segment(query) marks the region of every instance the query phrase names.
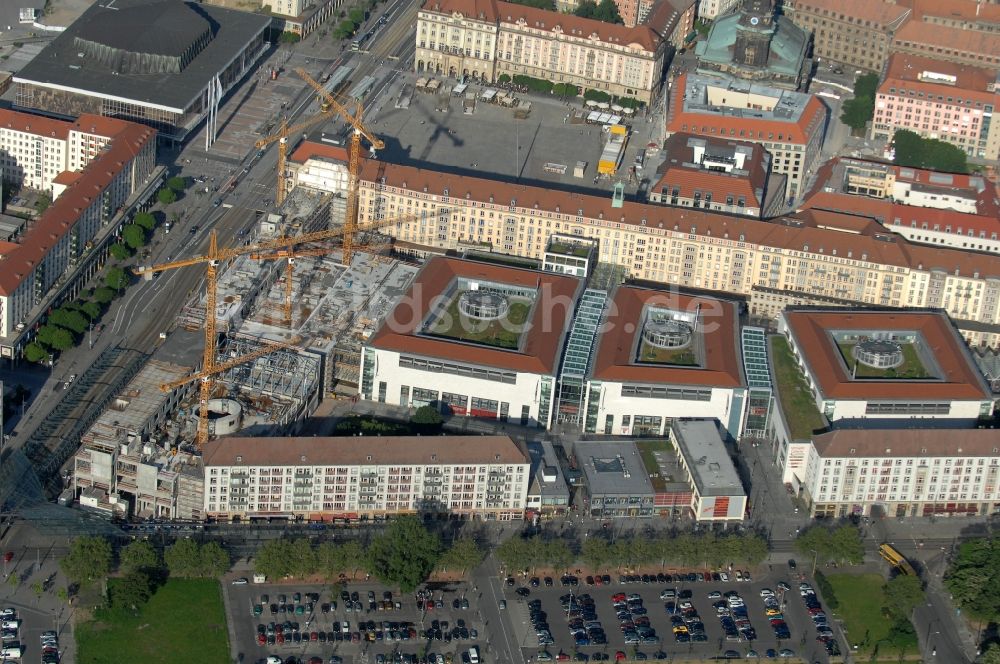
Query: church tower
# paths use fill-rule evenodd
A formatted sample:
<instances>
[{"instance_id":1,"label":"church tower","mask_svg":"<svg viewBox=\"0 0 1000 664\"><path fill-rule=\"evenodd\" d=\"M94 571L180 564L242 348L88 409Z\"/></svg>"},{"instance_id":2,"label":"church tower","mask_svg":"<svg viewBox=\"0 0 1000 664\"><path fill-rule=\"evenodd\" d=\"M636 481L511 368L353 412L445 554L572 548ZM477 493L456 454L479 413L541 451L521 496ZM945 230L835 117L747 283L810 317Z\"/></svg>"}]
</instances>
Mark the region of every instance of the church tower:
<instances>
[{"instance_id":1,"label":"church tower","mask_svg":"<svg viewBox=\"0 0 1000 664\"><path fill-rule=\"evenodd\" d=\"M735 64L748 67L763 68L767 66L769 58L771 42L775 28L773 21L774 9L770 0L742 0L740 10L732 56L732 60Z\"/></svg>"}]
</instances>

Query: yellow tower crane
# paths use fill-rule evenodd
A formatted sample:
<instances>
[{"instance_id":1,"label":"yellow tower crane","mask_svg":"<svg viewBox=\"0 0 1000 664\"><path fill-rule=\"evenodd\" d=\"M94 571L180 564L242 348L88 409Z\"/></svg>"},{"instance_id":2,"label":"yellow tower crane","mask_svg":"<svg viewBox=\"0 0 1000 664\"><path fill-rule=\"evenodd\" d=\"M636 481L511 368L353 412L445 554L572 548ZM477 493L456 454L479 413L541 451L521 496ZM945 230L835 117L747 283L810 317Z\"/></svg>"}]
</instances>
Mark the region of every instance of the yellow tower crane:
<instances>
[{"instance_id":1,"label":"yellow tower crane","mask_svg":"<svg viewBox=\"0 0 1000 664\"><path fill-rule=\"evenodd\" d=\"M320 113L293 125L288 125L287 118L283 118L278 132L265 138L256 141L255 145L259 150L277 141L278 147L276 206L280 207L286 196L286 173L288 137L308 129L321 122L331 119L332 114L326 110Z\"/></svg>"},{"instance_id":2,"label":"yellow tower crane","mask_svg":"<svg viewBox=\"0 0 1000 664\"><path fill-rule=\"evenodd\" d=\"M313 242L319 242L343 236L345 232L344 228L320 230L295 236L282 237L253 244L219 249L215 230L210 233L208 253L202 255L151 266L137 267L134 272L149 281L156 273L196 265L204 265L206 270L205 286L206 294L204 347L201 373L215 375L214 369L222 363L216 363L217 324L216 315L218 270L222 264L239 256L250 254L262 254ZM205 415L199 417L198 430L196 442L200 450L208 440L207 402L211 395L212 382L203 380L200 387L199 404L199 413ZM417 219L420 215L412 214L397 218L380 220L353 230L358 233L372 231Z\"/></svg>"},{"instance_id":3,"label":"yellow tower crane","mask_svg":"<svg viewBox=\"0 0 1000 664\"><path fill-rule=\"evenodd\" d=\"M296 68L296 73L311 87L317 92L318 96L327 102L331 110L345 120L353 129L349 147L349 177L342 249L344 264L349 266L355 249L354 238L357 232L357 222L360 173L361 143L362 136L369 141L372 151L380 150L385 147L384 142L380 139L362 122L363 106L360 101L354 100L346 102L354 107L353 111L332 95L316 81L303 68Z\"/></svg>"}]
</instances>

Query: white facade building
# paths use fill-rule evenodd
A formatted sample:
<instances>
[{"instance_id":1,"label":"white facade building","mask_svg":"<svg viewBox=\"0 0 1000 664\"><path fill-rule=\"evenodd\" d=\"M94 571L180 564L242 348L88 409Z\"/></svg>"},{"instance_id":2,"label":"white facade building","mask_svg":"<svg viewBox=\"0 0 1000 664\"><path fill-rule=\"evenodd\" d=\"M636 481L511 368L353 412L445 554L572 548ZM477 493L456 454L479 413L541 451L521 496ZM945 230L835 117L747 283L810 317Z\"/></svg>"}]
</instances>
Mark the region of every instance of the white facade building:
<instances>
[{"instance_id":1,"label":"white facade building","mask_svg":"<svg viewBox=\"0 0 1000 664\"><path fill-rule=\"evenodd\" d=\"M631 287L618 287L606 309L584 397L584 432L610 435L667 435L673 418L718 418L734 438L739 437L746 412L746 383L742 368L737 308L734 303L664 291ZM687 338L667 341L665 346L656 347L651 341L661 325L673 325Z\"/></svg>"},{"instance_id":2,"label":"white facade building","mask_svg":"<svg viewBox=\"0 0 1000 664\"><path fill-rule=\"evenodd\" d=\"M810 515L834 518L872 513L874 509L889 517L989 515L1000 511L1000 442L994 429L925 429L865 430L850 429L819 434L810 441L794 444L797 466L782 465L783 481L793 486L810 506Z\"/></svg>"},{"instance_id":3,"label":"white facade building","mask_svg":"<svg viewBox=\"0 0 1000 664\"><path fill-rule=\"evenodd\" d=\"M557 369L565 336L582 283L575 277L448 258L436 258L426 263L406 294L365 346L361 359L360 396L364 399L412 408L433 404L445 413L494 419L547 428L553 423ZM460 308L469 296L496 297L497 316L469 316Z\"/></svg>"},{"instance_id":4,"label":"white facade building","mask_svg":"<svg viewBox=\"0 0 1000 664\"><path fill-rule=\"evenodd\" d=\"M518 444L506 436L378 437L364 438L251 438L229 437L210 442L204 450L205 476L204 506L207 517L224 520L282 517L317 521L348 520L408 513L448 513L493 520L523 519L530 477L530 458Z\"/></svg>"},{"instance_id":5,"label":"white facade building","mask_svg":"<svg viewBox=\"0 0 1000 664\"><path fill-rule=\"evenodd\" d=\"M786 310L778 318L779 331L786 335L792 353L813 393L817 409L835 426L840 421L880 421L884 427L905 424L917 418L951 421L963 427L991 415L993 406L990 392L964 341L944 313L932 311L870 311L836 308L825 310L812 309ZM863 344L875 344L876 351L899 355L896 364L883 371L855 359Z\"/></svg>"},{"instance_id":6,"label":"white facade building","mask_svg":"<svg viewBox=\"0 0 1000 664\"><path fill-rule=\"evenodd\" d=\"M691 489L692 501L690 507L695 521L743 521L747 511L747 495L714 419L698 419L673 419L669 432L671 442L674 446L681 466L687 473L687 481Z\"/></svg>"}]
</instances>

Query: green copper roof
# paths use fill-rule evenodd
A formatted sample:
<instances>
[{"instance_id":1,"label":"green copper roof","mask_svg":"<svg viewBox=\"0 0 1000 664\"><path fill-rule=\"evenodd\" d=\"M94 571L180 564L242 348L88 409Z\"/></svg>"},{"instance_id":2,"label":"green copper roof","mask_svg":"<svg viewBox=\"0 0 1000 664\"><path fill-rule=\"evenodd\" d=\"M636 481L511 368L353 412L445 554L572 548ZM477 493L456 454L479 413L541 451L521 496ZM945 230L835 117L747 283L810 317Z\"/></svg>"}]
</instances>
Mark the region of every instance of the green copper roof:
<instances>
[{"instance_id":1,"label":"green copper roof","mask_svg":"<svg viewBox=\"0 0 1000 664\"><path fill-rule=\"evenodd\" d=\"M770 52L767 67L768 71L798 79L806 53L808 37L806 32L789 21L776 17L774 21L775 29L770 45ZM713 24L707 39L697 45L696 50L700 62L708 64L726 65L733 62L733 50L740 16L738 12L717 19Z\"/></svg>"}]
</instances>

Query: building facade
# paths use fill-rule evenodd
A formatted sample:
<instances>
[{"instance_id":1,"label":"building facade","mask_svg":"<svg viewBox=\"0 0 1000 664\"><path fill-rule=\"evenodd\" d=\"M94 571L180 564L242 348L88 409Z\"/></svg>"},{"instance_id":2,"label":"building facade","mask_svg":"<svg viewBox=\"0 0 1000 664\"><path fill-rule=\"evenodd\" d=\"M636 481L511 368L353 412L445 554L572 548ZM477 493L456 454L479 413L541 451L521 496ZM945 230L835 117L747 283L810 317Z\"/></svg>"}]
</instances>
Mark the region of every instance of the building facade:
<instances>
[{"instance_id":1,"label":"building facade","mask_svg":"<svg viewBox=\"0 0 1000 664\"><path fill-rule=\"evenodd\" d=\"M666 159L657 170L656 179L650 189L648 197L651 202L674 206L705 209L756 218L775 216L785 201L784 177L779 175L771 178L771 158L761 145L722 138L676 133L668 138L664 146Z\"/></svg>"},{"instance_id":2,"label":"building facade","mask_svg":"<svg viewBox=\"0 0 1000 664\"><path fill-rule=\"evenodd\" d=\"M313 521L356 520L417 513L445 514L490 520L516 520L523 519L530 477L530 459L519 445L507 436L378 437L367 438L361 446L358 438L251 438L229 437L207 443L204 454L205 470L204 510L207 518L230 521L279 517Z\"/></svg>"},{"instance_id":3,"label":"building facade","mask_svg":"<svg viewBox=\"0 0 1000 664\"><path fill-rule=\"evenodd\" d=\"M419 10L414 63L417 72L430 72L455 78L470 77L491 81L503 75L511 76L522 75L604 91L611 95L634 98L648 104L658 91L662 77L667 42L648 26L626 27L496 0L428 0Z\"/></svg>"},{"instance_id":4,"label":"building facade","mask_svg":"<svg viewBox=\"0 0 1000 664\"><path fill-rule=\"evenodd\" d=\"M973 67L920 56L897 54L890 58L887 72L878 88L871 132L872 138L891 140L896 130L906 129L927 138L941 140L960 148L970 157L991 160L1000 159L1000 122L992 117L1000 108L999 74L997 68Z\"/></svg>"},{"instance_id":5,"label":"building facade","mask_svg":"<svg viewBox=\"0 0 1000 664\"><path fill-rule=\"evenodd\" d=\"M881 72L888 57L895 32L908 20L912 11L902 3L872 2L865 0L791 0L783 4L784 12L792 22L804 29L813 33L813 54L815 59L822 62L832 61L871 72Z\"/></svg>"},{"instance_id":6,"label":"building facade","mask_svg":"<svg viewBox=\"0 0 1000 664\"><path fill-rule=\"evenodd\" d=\"M431 405L448 414L494 419L547 428L553 423L557 371L566 325L583 283L575 277L447 258L436 258L425 264L405 296L383 321L362 350L359 393L363 399L412 408Z\"/></svg>"},{"instance_id":7,"label":"building facade","mask_svg":"<svg viewBox=\"0 0 1000 664\"><path fill-rule=\"evenodd\" d=\"M40 118L33 126L40 129L45 126L47 136L36 136L31 146L49 145L52 157L43 147L41 157L31 158L21 151L31 134L7 133L15 154L6 157L21 170L33 169L32 182L44 187L48 182L55 200L24 232L0 243L0 337L9 338L25 329L30 312L44 303L50 289L61 284L68 274L95 249L93 244L98 235L104 233L130 200L145 187L156 168L156 132L143 125L84 114L73 124ZM66 168L52 178L56 156L64 160ZM66 147L61 148L52 140L60 127ZM25 131L30 123L17 113Z\"/></svg>"},{"instance_id":8,"label":"building facade","mask_svg":"<svg viewBox=\"0 0 1000 664\"><path fill-rule=\"evenodd\" d=\"M361 167L359 222L363 224L406 215L407 220L384 230L402 241L444 249L457 248L461 242L477 242L502 252L541 260L552 233L569 234L595 239L599 247L599 260L616 265L632 278L748 295L755 287L876 306L942 308L960 325L969 320L973 328L961 327L963 333L976 334L976 326L1000 324L1000 257L942 247L925 247L889 233L873 219L842 212L806 210L765 223L707 212L625 201L620 208L613 206L610 198L450 174L368 160Z\"/></svg>"},{"instance_id":9,"label":"building facade","mask_svg":"<svg viewBox=\"0 0 1000 664\"><path fill-rule=\"evenodd\" d=\"M830 518L867 515L897 517L989 516L1000 512L1000 456L995 430L986 429L904 429L889 431L863 429L834 431L815 436L811 441L799 443L796 455L805 460L797 471L783 467L784 482L791 485L809 507L811 516Z\"/></svg>"},{"instance_id":10,"label":"building facade","mask_svg":"<svg viewBox=\"0 0 1000 664\"><path fill-rule=\"evenodd\" d=\"M971 426L992 416L993 404L991 394L965 343L942 312L933 312L793 309L779 315L777 329L787 337L789 347L813 395L817 410L832 424L862 423L867 427L900 427L922 419L929 428L947 422L954 426Z\"/></svg>"},{"instance_id":11,"label":"building facade","mask_svg":"<svg viewBox=\"0 0 1000 664\"><path fill-rule=\"evenodd\" d=\"M711 137L715 136L761 144L772 157L771 172L785 175L787 194L791 200L798 197L810 171L816 167L825 134L828 113L825 106L814 96L738 80L683 74L673 81L666 131L668 136L678 132Z\"/></svg>"},{"instance_id":12,"label":"building facade","mask_svg":"<svg viewBox=\"0 0 1000 664\"><path fill-rule=\"evenodd\" d=\"M694 521L723 522L742 522L747 515L747 495L714 419L675 419L670 426L669 436L681 465L686 473L692 496L690 508Z\"/></svg>"}]
</instances>

